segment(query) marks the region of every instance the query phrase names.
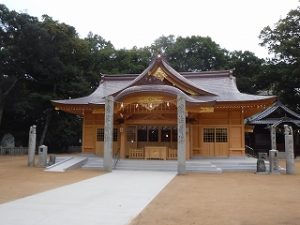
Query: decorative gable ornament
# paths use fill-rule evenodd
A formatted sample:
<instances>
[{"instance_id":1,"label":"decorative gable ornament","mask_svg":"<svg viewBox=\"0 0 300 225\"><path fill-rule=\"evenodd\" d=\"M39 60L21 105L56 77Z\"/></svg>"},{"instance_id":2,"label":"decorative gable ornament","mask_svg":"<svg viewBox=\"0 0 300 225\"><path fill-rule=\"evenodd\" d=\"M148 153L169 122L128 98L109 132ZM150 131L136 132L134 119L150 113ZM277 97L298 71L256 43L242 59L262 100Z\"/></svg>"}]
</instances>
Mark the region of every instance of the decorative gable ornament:
<instances>
[{"instance_id":1,"label":"decorative gable ornament","mask_svg":"<svg viewBox=\"0 0 300 225\"><path fill-rule=\"evenodd\" d=\"M149 70L148 75L151 76L151 75L162 81L166 78L167 78L167 74L160 68L162 67L158 67L154 73L151 73Z\"/></svg>"}]
</instances>

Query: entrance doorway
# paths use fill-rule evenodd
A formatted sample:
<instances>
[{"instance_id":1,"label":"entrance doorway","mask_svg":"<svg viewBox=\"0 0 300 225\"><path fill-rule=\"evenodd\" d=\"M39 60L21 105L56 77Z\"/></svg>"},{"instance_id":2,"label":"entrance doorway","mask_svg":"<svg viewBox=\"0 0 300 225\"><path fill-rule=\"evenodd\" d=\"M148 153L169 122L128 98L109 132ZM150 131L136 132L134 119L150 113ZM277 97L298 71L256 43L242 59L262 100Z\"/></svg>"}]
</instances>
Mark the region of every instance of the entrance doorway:
<instances>
[{"instance_id":1,"label":"entrance doorway","mask_svg":"<svg viewBox=\"0 0 300 225\"><path fill-rule=\"evenodd\" d=\"M145 149L147 150L150 146L153 151L165 151L164 155L166 155L164 159L175 159L177 156L177 125L129 125L126 129L127 142L126 149L126 158L136 158L141 159L145 158Z\"/></svg>"},{"instance_id":2,"label":"entrance doorway","mask_svg":"<svg viewBox=\"0 0 300 225\"><path fill-rule=\"evenodd\" d=\"M211 128L203 128L202 133L202 150L201 154L202 156L211 157L227 157L228 155L228 129L226 128L215 128L209 127Z\"/></svg>"}]
</instances>

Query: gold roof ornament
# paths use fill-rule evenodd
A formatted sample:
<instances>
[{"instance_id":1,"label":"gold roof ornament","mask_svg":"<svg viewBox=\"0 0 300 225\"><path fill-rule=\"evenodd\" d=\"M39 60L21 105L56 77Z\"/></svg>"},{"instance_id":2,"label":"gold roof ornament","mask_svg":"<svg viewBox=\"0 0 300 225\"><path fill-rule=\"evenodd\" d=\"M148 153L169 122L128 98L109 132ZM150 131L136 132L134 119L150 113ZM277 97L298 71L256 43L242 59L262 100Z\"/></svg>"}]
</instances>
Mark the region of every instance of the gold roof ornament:
<instances>
[{"instance_id":1,"label":"gold roof ornament","mask_svg":"<svg viewBox=\"0 0 300 225\"><path fill-rule=\"evenodd\" d=\"M167 74L163 71L164 70L160 68L162 67L158 67L154 73L150 73L149 75L151 75L162 81L166 78L167 78Z\"/></svg>"}]
</instances>

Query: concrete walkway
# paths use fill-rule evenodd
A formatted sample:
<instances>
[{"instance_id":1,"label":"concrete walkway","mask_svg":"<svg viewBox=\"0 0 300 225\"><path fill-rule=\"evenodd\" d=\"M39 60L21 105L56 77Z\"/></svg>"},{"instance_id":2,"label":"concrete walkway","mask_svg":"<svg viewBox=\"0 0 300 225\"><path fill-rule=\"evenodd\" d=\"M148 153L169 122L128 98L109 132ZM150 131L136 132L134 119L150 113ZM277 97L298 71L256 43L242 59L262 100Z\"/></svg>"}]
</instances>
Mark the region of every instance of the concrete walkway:
<instances>
[{"instance_id":1,"label":"concrete walkway","mask_svg":"<svg viewBox=\"0 0 300 225\"><path fill-rule=\"evenodd\" d=\"M6 225L124 225L129 223L174 177L177 173L173 172L133 171L113 171L113 172L66 186L41 193L21 199L6 203L0 205L0 212L1 224Z\"/></svg>"}]
</instances>

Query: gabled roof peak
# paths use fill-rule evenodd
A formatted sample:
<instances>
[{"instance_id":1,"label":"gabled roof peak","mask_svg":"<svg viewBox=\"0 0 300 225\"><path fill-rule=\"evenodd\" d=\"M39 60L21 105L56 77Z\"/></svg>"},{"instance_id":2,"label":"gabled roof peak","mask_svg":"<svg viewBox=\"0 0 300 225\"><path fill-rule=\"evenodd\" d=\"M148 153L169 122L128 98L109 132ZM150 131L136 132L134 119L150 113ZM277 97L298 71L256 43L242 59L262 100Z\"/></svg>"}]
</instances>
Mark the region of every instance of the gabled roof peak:
<instances>
[{"instance_id":1,"label":"gabled roof peak","mask_svg":"<svg viewBox=\"0 0 300 225\"><path fill-rule=\"evenodd\" d=\"M300 120L300 115L286 107L286 106L279 101L275 101L277 102L273 103L274 104L262 112L259 113L251 117L246 119L246 122L250 124L262 120L269 118L267 117L269 116L277 110L280 109L282 109L285 113L286 114L281 116L281 118L285 118L295 117L295 119ZM289 116L285 115L287 114L289 114Z\"/></svg>"},{"instance_id":2,"label":"gabled roof peak","mask_svg":"<svg viewBox=\"0 0 300 225\"><path fill-rule=\"evenodd\" d=\"M161 83L158 82L158 84L164 83L165 84L176 87L189 95L195 96L202 95L208 95L212 96L215 95L211 93L198 87L179 73L169 65L162 55L157 55L147 68L135 79L126 87L120 91L133 86L151 84L147 82L153 78L160 81Z\"/></svg>"}]
</instances>

